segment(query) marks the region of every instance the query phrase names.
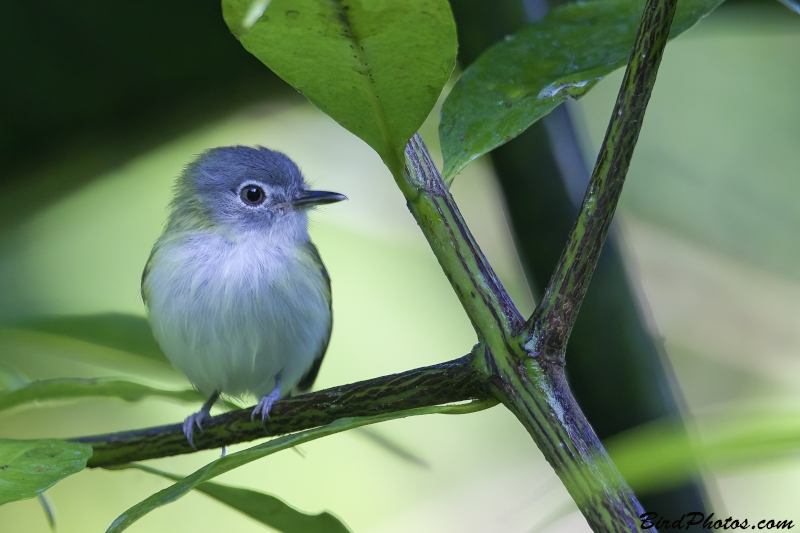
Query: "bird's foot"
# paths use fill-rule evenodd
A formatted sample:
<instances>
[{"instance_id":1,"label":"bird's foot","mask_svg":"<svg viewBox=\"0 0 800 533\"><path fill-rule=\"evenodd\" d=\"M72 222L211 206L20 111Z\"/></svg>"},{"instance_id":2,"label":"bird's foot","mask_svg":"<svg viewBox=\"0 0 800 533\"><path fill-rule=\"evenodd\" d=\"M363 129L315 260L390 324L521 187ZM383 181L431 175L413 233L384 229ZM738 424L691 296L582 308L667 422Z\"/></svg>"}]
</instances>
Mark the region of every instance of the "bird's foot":
<instances>
[{"instance_id":1,"label":"bird's foot","mask_svg":"<svg viewBox=\"0 0 800 533\"><path fill-rule=\"evenodd\" d=\"M264 420L269 418L269 414L273 405L280 397L280 379L276 379L276 388L266 396L262 397L254 409L251 415L251 421L254 421L256 416L260 413L261 417L262 428L264 425Z\"/></svg>"},{"instance_id":2,"label":"bird's foot","mask_svg":"<svg viewBox=\"0 0 800 533\"><path fill-rule=\"evenodd\" d=\"M196 450L193 440L193 435L195 425L202 433L202 421L207 417L207 413L202 410L189 416L183 421L183 432L192 448Z\"/></svg>"},{"instance_id":3,"label":"bird's foot","mask_svg":"<svg viewBox=\"0 0 800 533\"><path fill-rule=\"evenodd\" d=\"M184 420L183 425L183 432L193 450L197 450L193 441L193 435L195 425L202 433L202 422L209 416L211 408L219 397L219 393L215 392L203 405L200 411L191 415Z\"/></svg>"}]
</instances>

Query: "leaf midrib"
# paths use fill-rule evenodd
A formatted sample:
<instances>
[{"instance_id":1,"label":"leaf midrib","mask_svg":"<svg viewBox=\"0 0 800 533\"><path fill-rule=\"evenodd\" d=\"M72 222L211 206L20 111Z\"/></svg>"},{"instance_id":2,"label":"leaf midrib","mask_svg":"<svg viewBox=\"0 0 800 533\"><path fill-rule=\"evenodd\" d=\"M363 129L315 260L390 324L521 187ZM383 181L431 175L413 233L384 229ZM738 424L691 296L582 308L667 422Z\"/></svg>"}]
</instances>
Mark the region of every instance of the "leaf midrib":
<instances>
[{"instance_id":1,"label":"leaf midrib","mask_svg":"<svg viewBox=\"0 0 800 533\"><path fill-rule=\"evenodd\" d=\"M384 146L382 151L387 153L379 153L384 160L395 149L388 127L385 111L380 103L371 73L371 69L366 59L366 54L356 33L351 22L342 6L342 0L330 0L339 20L344 28L346 37L350 40L357 61L361 68L358 72L366 91L370 108L375 117Z\"/></svg>"}]
</instances>

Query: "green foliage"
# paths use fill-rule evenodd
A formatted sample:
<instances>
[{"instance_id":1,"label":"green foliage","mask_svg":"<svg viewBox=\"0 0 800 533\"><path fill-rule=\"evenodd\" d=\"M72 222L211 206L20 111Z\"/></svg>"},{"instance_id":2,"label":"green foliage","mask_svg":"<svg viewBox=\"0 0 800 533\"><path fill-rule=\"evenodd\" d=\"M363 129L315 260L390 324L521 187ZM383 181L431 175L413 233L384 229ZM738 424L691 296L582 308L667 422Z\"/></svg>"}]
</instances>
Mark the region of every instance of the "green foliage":
<instances>
[{"instance_id":1,"label":"green foliage","mask_svg":"<svg viewBox=\"0 0 800 533\"><path fill-rule=\"evenodd\" d=\"M114 521L108 529L106 533L119 533L146 514L158 507L173 502L201 484L226 472L280 451L323 437L365 425L411 416L439 413L446 414L464 414L478 411L497 405L496 401L489 400L460 405L436 406L358 418L342 418L330 424L277 438L253 447L218 459L167 488L151 496L127 510Z\"/></svg>"},{"instance_id":2,"label":"green foliage","mask_svg":"<svg viewBox=\"0 0 800 533\"><path fill-rule=\"evenodd\" d=\"M613 438L607 445L607 449L624 477L637 493L643 493L678 485L690 478L698 476L703 468L714 468L730 471L738 468L796 455L800 445L800 413L789 413L779 415L767 413L745 417L738 417L716 424L704 432L703 437L689 434L672 423L658 422L639 427Z\"/></svg>"},{"instance_id":3,"label":"green foliage","mask_svg":"<svg viewBox=\"0 0 800 533\"><path fill-rule=\"evenodd\" d=\"M97 397L115 397L130 402L138 401L146 397L159 397L188 402L202 402L205 398L198 392L194 390L179 390L175 391L159 389L130 381L105 378L82 379L78 378L61 378L57 379L35 381L15 389L0 393L0 411L28 403L34 402Z\"/></svg>"},{"instance_id":4,"label":"green foliage","mask_svg":"<svg viewBox=\"0 0 800 533\"><path fill-rule=\"evenodd\" d=\"M126 380L110 378L61 378L30 382L27 378L4 364L0 369L0 411L35 402L98 397L118 398L132 403L147 397L158 397L186 402L202 402L205 398L195 390L165 390ZM149 325L144 317L118 313L37 317L13 324L15 328L79 340L171 366L153 337ZM234 408L238 406L223 400L224 405Z\"/></svg>"},{"instance_id":5,"label":"green foliage","mask_svg":"<svg viewBox=\"0 0 800 533\"><path fill-rule=\"evenodd\" d=\"M594 86L603 77L626 64L641 17L644 1L599 0L592 2L569 4L554 10L544 18L530 25L487 50L464 73L444 102L439 132L444 160L443 177L448 184L472 160L511 140L569 98L579 98ZM722 0L680 0L669 37L673 38L691 27L720 4Z\"/></svg>"},{"instance_id":6,"label":"green foliage","mask_svg":"<svg viewBox=\"0 0 800 533\"><path fill-rule=\"evenodd\" d=\"M308 514L297 510L276 497L255 491L211 482L206 482L198 484L195 489L237 510L259 522L283 533L349 533L349 528L333 515L327 512L322 512L318 514ZM180 481L182 477L142 465L136 464L128 467L134 468L170 479L174 481Z\"/></svg>"},{"instance_id":7,"label":"green foliage","mask_svg":"<svg viewBox=\"0 0 800 533\"><path fill-rule=\"evenodd\" d=\"M280 0L264 1L223 0L223 15L229 27L245 48L322 110L377 151L396 177L402 170L402 153L406 143L421 125L433 107L454 66L457 46L455 27L447 0L344 0L333 2L326 0Z\"/></svg>"},{"instance_id":8,"label":"green foliage","mask_svg":"<svg viewBox=\"0 0 800 533\"><path fill-rule=\"evenodd\" d=\"M9 502L36 497L62 479L83 470L92 453L91 447L85 444L73 443L55 439L29 440L20 440L0 439L0 505Z\"/></svg>"},{"instance_id":9,"label":"green foliage","mask_svg":"<svg viewBox=\"0 0 800 533\"><path fill-rule=\"evenodd\" d=\"M154 338L146 318L130 314L116 313L104 313L100 314L37 317L13 324L13 327L67 337L122 351L158 362L170 365Z\"/></svg>"}]
</instances>

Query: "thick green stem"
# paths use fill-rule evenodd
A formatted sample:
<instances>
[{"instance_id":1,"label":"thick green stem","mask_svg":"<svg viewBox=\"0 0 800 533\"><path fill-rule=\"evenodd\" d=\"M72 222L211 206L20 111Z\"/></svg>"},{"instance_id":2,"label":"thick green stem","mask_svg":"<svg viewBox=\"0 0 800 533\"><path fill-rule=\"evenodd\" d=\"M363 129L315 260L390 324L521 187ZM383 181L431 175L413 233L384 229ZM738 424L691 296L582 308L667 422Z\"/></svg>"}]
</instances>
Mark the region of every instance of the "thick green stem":
<instances>
[{"instance_id":1,"label":"thick green stem","mask_svg":"<svg viewBox=\"0 0 800 533\"><path fill-rule=\"evenodd\" d=\"M480 338L502 341L519 330L522 324L522 318L474 239L420 137L417 133L407 144L404 182L412 186L415 192L414 196L406 195L408 206L428 241L434 253L448 278Z\"/></svg>"},{"instance_id":2,"label":"thick green stem","mask_svg":"<svg viewBox=\"0 0 800 533\"><path fill-rule=\"evenodd\" d=\"M512 354L499 355L486 353L485 359L495 364L490 382L495 397L509 408L525 427L566 488L592 529L598 532L631 532L640 531L638 518L644 511L637 499L613 463L574 399L566 381L562 366L545 364L543 369L533 358L529 358L521 365Z\"/></svg>"},{"instance_id":3,"label":"thick green stem","mask_svg":"<svg viewBox=\"0 0 800 533\"><path fill-rule=\"evenodd\" d=\"M639 531L636 517L643 512L635 497L614 466L571 395L563 375L563 367L530 357L514 334L518 313L477 246L420 138L416 136L408 143L406 169L410 181L416 185L419 195L409 206L472 321L483 343L475 350L474 364L483 372L495 397L509 408L519 418L580 508L594 531Z\"/></svg>"},{"instance_id":4,"label":"thick green stem","mask_svg":"<svg viewBox=\"0 0 800 533\"><path fill-rule=\"evenodd\" d=\"M480 377L472 368L470 355L453 361L348 385L336 387L279 401L273 407L269 421L262 427L260 420L251 421L251 409L241 409L211 418L204 422L204 430L195 434L194 439L197 450L219 448L226 445L295 432L328 424L345 417L370 416L441 404L490 397ZM88 467L104 467L194 452L183 433L181 424L170 425L134 431L72 439L92 445L93 454L88 463Z\"/></svg>"},{"instance_id":5,"label":"thick green stem","mask_svg":"<svg viewBox=\"0 0 800 533\"><path fill-rule=\"evenodd\" d=\"M558 264L545 291L543 298L525 327L525 333L529 338L526 348L536 356L563 362L566 344L584 298L617 205L638 137L677 5L677 0L647 0L628 64L602 147L577 218Z\"/></svg>"}]
</instances>

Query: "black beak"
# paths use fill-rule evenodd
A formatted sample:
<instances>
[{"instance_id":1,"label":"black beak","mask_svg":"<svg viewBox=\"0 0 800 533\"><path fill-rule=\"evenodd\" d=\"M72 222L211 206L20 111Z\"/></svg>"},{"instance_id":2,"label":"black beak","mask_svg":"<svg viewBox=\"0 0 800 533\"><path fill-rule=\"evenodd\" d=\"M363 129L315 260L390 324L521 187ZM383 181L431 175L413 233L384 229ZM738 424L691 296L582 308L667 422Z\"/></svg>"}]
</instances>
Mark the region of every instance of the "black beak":
<instances>
[{"instance_id":1,"label":"black beak","mask_svg":"<svg viewBox=\"0 0 800 533\"><path fill-rule=\"evenodd\" d=\"M304 190L291 202L295 206L313 206L338 202L347 199L345 195L333 192L309 190Z\"/></svg>"}]
</instances>

